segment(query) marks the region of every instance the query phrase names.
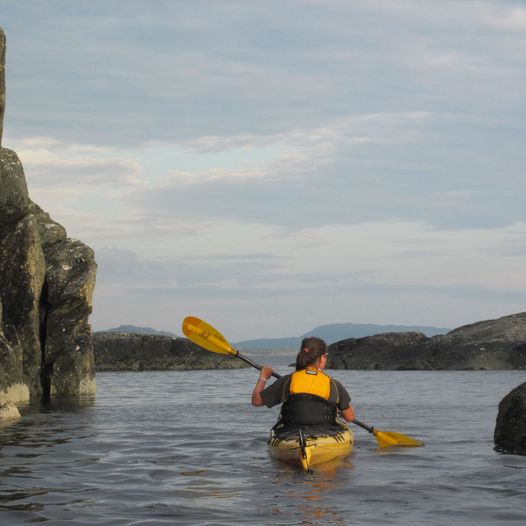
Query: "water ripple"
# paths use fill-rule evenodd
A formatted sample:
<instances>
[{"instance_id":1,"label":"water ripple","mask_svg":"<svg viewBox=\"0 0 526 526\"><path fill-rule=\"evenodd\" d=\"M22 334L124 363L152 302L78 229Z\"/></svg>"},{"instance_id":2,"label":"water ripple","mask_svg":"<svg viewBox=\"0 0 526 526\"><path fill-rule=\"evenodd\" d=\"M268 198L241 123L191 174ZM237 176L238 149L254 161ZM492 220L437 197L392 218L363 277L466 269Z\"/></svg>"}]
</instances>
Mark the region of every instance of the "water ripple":
<instances>
[{"instance_id":1,"label":"water ripple","mask_svg":"<svg viewBox=\"0 0 526 526\"><path fill-rule=\"evenodd\" d=\"M271 459L266 448L267 433L277 416L277 411L251 407L249 398L254 379L246 370L143 373L103 373L98 375L98 397L73 403L53 402L46 406L26 406L23 420L0 429L0 521L7 525L40 523L86 525L259 525L428 525L523 524L526 516L525 457L500 455L492 450L492 435L498 402L510 388L521 382L515 372L479 373L381 372L381 383L377 372L337 371L338 379L351 387L354 405L363 421L425 439L426 448L378 450L375 438L355 427L356 447L351 457L306 474Z\"/></svg>"}]
</instances>

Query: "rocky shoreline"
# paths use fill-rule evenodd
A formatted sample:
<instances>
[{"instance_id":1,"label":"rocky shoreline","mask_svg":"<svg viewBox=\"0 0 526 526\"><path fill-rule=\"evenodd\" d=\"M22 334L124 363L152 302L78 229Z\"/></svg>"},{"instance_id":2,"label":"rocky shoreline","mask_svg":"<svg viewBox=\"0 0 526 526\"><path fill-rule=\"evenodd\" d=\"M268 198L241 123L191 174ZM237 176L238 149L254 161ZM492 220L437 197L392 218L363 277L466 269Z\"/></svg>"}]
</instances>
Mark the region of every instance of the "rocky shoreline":
<instances>
[{"instance_id":1,"label":"rocky shoreline","mask_svg":"<svg viewBox=\"0 0 526 526\"><path fill-rule=\"evenodd\" d=\"M177 338L161 335L131 333L97 332L93 334L93 341L95 357L95 367L97 372L106 371L139 371L172 370L221 369L235 369L247 367L245 363L240 360L228 355L221 355L204 350L186 338Z\"/></svg>"},{"instance_id":2,"label":"rocky shoreline","mask_svg":"<svg viewBox=\"0 0 526 526\"><path fill-rule=\"evenodd\" d=\"M430 338L421 333L413 332L380 334L358 339L351 338L329 345L328 369L386 370L515 370L526 369L526 313L519 313L494 320L483 321L457 328L444 335L435 336Z\"/></svg>"},{"instance_id":3,"label":"rocky shoreline","mask_svg":"<svg viewBox=\"0 0 526 526\"><path fill-rule=\"evenodd\" d=\"M526 369L526 313L519 313L495 320L483 321L457 328L444 335L429 337L417 332L384 333L362 338L350 338L330 345L327 368L332 369L380 370L517 370ZM93 335L96 371L180 370L216 368L232 368L247 367L242 361L206 351L186 339L157 334L118 332L98 332Z\"/></svg>"}]
</instances>

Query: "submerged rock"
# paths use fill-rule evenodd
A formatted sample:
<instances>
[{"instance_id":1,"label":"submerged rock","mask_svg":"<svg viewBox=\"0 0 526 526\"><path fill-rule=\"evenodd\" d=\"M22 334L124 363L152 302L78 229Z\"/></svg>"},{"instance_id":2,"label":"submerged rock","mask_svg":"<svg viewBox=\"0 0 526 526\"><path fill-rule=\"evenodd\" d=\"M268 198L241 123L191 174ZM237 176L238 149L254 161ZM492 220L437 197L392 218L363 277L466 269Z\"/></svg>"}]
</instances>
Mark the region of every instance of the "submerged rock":
<instances>
[{"instance_id":1,"label":"submerged rock","mask_svg":"<svg viewBox=\"0 0 526 526\"><path fill-rule=\"evenodd\" d=\"M9 422L17 420L21 418L20 412L15 404L11 403L6 403L0 406L0 424L5 422Z\"/></svg>"},{"instance_id":2,"label":"submerged rock","mask_svg":"<svg viewBox=\"0 0 526 526\"><path fill-rule=\"evenodd\" d=\"M64 228L53 220L30 199L22 165L16 153L0 146L0 404L26 402L30 397L59 395L64 396L75 396L95 393L95 375L91 329L87 321L92 308L92 295L95 283L96 266L92 250L81 242L68 239ZM5 36L0 29L0 141L5 103L4 65L5 61Z\"/></svg>"},{"instance_id":3,"label":"submerged rock","mask_svg":"<svg viewBox=\"0 0 526 526\"><path fill-rule=\"evenodd\" d=\"M132 371L167 370L222 369L234 369L248 367L244 362L229 355L221 355L204 350L186 338L173 338L168 336L131 333L112 333L101 332L93 334L93 340L95 352L96 371Z\"/></svg>"},{"instance_id":4,"label":"submerged rock","mask_svg":"<svg viewBox=\"0 0 526 526\"><path fill-rule=\"evenodd\" d=\"M526 455L526 381L514 389L500 402L494 435L495 446L498 451L508 453Z\"/></svg>"},{"instance_id":5,"label":"submerged rock","mask_svg":"<svg viewBox=\"0 0 526 526\"><path fill-rule=\"evenodd\" d=\"M23 403L29 401L29 389L24 380L22 361L22 349L16 332L13 327L7 328L0 322L0 406L10 403L17 404ZM2 319L2 305L0 302L0 320ZM12 332L9 336L5 332Z\"/></svg>"},{"instance_id":6,"label":"submerged rock","mask_svg":"<svg viewBox=\"0 0 526 526\"><path fill-rule=\"evenodd\" d=\"M327 367L335 369L418 370L481 370L526 369L526 313L519 313L495 320L483 321L455 329L446 334L428 338L424 334L413 332L380 334L364 338L343 340L329 346L329 357Z\"/></svg>"}]
</instances>

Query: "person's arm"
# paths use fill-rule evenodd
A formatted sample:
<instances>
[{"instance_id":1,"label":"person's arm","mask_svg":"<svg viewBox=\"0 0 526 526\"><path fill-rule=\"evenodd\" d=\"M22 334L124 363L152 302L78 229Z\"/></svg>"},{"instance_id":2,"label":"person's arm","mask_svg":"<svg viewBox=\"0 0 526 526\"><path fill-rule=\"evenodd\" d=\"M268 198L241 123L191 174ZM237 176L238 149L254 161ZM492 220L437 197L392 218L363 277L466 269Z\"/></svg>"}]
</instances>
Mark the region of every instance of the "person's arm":
<instances>
[{"instance_id":1,"label":"person's arm","mask_svg":"<svg viewBox=\"0 0 526 526\"><path fill-rule=\"evenodd\" d=\"M335 381L338 390L339 398L339 402L338 406L341 416L348 422L352 421L355 417L355 413L353 408L351 404L351 397L347 391L339 381Z\"/></svg>"},{"instance_id":2,"label":"person's arm","mask_svg":"<svg viewBox=\"0 0 526 526\"><path fill-rule=\"evenodd\" d=\"M353 408L349 403L349 407L341 412L341 414L343 417L347 422L351 422L355 417L355 413Z\"/></svg>"},{"instance_id":3,"label":"person's arm","mask_svg":"<svg viewBox=\"0 0 526 526\"><path fill-rule=\"evenodd\" d=\"M269 366L263 366L261 370L260 375L258 379L255 384L251 399L252 405L257 406L261 406L265 405L263 400L261 396L261 392L265 389L267 380L272 375L273 369Z\"/></svg>"}]
</instances>

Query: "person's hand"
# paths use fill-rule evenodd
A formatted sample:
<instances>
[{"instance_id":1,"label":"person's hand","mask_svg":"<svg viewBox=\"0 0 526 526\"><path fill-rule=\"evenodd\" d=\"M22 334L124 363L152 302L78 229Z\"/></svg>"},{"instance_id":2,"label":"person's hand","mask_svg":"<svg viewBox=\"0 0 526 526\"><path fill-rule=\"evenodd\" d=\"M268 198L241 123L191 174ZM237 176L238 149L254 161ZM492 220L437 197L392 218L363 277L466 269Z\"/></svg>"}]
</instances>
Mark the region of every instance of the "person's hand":
<instances>
[{"instance_id":1,"label":"person's hand","mask_svg":"<svg viewBox=\"0 0 526 526\"><path fill-rule=\"evenodd\" d=\"M261 370L260 373L260 378L266 380L268 380L271 376L273 371L272 367L271 367L267 365L263 365Z\"/></svg>"},{"instance_id":2,"label":"person's hand","mask_svg":"<svg viewBox=\"0 0 526 526\"><path fill-rule=\"evenodd\" d=\"M261 395L265 388L266 382L273 372L272 367L265 365L260 369L260 375L255 385L252 395L252 404L255 406L260 406L265 405Z\"/></svg>"}]
</instances>

